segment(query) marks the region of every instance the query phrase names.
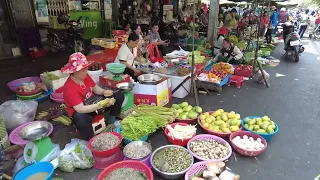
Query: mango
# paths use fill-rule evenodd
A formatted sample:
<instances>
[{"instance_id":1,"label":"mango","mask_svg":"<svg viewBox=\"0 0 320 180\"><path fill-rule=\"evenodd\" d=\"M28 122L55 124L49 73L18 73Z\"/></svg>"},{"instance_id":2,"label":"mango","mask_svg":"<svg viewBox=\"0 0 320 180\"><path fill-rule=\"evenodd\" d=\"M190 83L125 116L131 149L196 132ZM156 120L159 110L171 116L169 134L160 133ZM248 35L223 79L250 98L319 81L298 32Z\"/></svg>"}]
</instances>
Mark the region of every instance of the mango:
<instances>
[{"instance_id":1,"label":"mango","mask_svg":"<svg viewBox=\"0 0 320 180\"><path fill-rule=\"evenodd\" d=\"M266 123L264 123L260 126L261 128L262 129L266 130L268 128L268 124Z\"/></svg>"},{"instance_id":2,"label":"mango","mask_svg":"<svg viewBox=\"0 0 320 180\"><path fill-rule=\"evenodd\" d=\"M237 119L239 120L236 120L237 122L236 126L240 127L241 123L241 120Z\"/></svg>"},{"instance_id":3,"label":"mango","mask_svg":"<svg viewBox=\"0 0 320 180\"><path fill-rule=\"evenodd\" d=\"M226 112L222 109L220 109L216 110L222 113Z\"/></svg>"},{"instance_id":4,"label":"mango","mask_svg":"<svg viewBox=\"0 0 320 180\"><path fill-rule=\"evenodd\" d=\"M261 121L257 121L256 125L257 124L259 126L260 126L264 123Z\"/></svg>"},{"instance_id":5,"label":"mango","mask_svg":"<svg viewBox=\"0 0 320 180\"><path fill-rule=\"evenodd\" d=\"M274 125L275 124L274 121L270 120L270 122L269 120L270 124Z\"/></svg>"},{"instance_id":6,"label":"mango","mask_svg":"<svg viewBox=\"0 0 320 180\"><path fill-rule=\"evenodd\" d=\"M189 105L189 106L184 107L183 110L184 112L188 112L192 110L192 106Z\"/></svg>"},{"instance_id":7,"label":"mango","mask_svg":"<svg viewBox=\"0 0 320 180\"><path fill-rule=\"evenodd\" d=\"M241 119L241 118L240 114L235 114L235 118L237 119Z\"/></svg>"},{"instance_id":8,"label":"mango","mask_svg":"<svg viewBox=\"0 0 320 180\"><path fill-rule=\"evenodd\" d=\"M205 112L203 115L207 117L210 115L209 112Z\"/></svg>"},{"instance_id":9,"label":"mango","mask_svg":"<svg viewBox=\"0 0 320 180\"><path fill-rule=\"evenodd\" d=\"M210 116L213 121L216 121L216 118L214 116Z\"/></svg>"},{"instance_id":10,"label":"mango","mask_svg":"<svg viewBox=\"0 0 320 180\"><path fill-rule=\"evenodd\" d=\"M208 130L212 131L214 129L212 128L214 127L210 126L209 125Z\"/></svg>"},{"instance_id":11,"label":"mango","mask_svg":"<svg viewBox=\"0 0 320 180\"><path fill-rule=\"evenodd\" d=\"M200 113L202 113L202 108L198 106L196 106L194 107L195 111L195 112Z\"/></svg>"},{"instance_id":12,"label":"mango","mask_svg":"<svg viewBox=\"0 0 320 180\"><path fill-rule=\"evenodd\" d=\"M202 123L200 124L203 124L207 122L204 120L199 121Z\"/></svg>"},{"instance_id":13,"label":"mango","mask_svg":"<svg viewBox=\"0 0 320 180\"><path fill-rule=\"evenodd\" d=\"M258 129L256 132L260 134L262 134L266 133L266 130L262 129Z\"/></svg>"},{"instance_id":14,"label":"mango","mask_svg":"<svg viewBox=\"0 0 320 180\"><path fill-rule=\"evenodd\" d=\"M215 121L215 125L219 126L223 123L225 123L221 120L217 120L219 121Z\"/></svg>"},{"instance_id":15,"label":"mango","mask_svg":"<svg viewBox=\"0 0 320 180\"><path fill-rule=\"evenodd\" d=\"M253 125L253 129L256 130L260 129L260 126L258 125Z\"/></svg>"},{"instance_id":16,"label":"mango","mask_svg":"<svg viewBox=\"0 0 320 180\"><path fill-rule=\"evenodd\" d=\"M269 125L268 128L270 128L274 130L275 130L275 125L273 124Z\"/></svg>"},{"instance_id":17,"label":"mango","mask_svg":"<svg viewBox=\"0 0 320 180\"><path fill-rule=\"evenodd\" d=\"M228 119L227 115L226 114L222 114L221 118L223 121L227 121Z\"/></svg>"},{"instance_id":18,"label":"mango","mask_svg":"<svg viewBox=\"0 0 320 180\"><path fill-rule=\"evenodd\" d=\"M172 107L175 109L180 109L180 106L177 104L172 104Z\"/></svg>"},{"instance_id":19,"label":"mango","mask_svg":"<svg viewBox=\"0 0 320 180\"><path fill-rule=\"evenodd\" d=\"M252 120L248 118L245 118L244 122L245 120L245 123L248 123Z\"/></svg>"},{"instance_id":20,"label":"mango","mask_svg":"<svg viewBox=\"0 0 320 180\"><path fill-rule=\"evenodd\" d=\"M251 120L247 123L250 125L254 125L256 122L256 120L254 119L252 120Z\"/></svg>"},{"instance_id":21,"label":"mango","mask_svg":"<svg viewBox=\"0 0 320 180\"><path fill-rule=\"evenodd\" d=\"M225 122L228 124L230 124L231 120L232 119L230 119Z\"/></svg>"},{"instance_id":22,"label":"mango","mask_svg":"<svg viewBox=\"0 0 320 180\"><path fill-rule=\"evenodd\" d=\"M274 129L273 129L270 127L268 127L266 131L268 134L274 133Z\"/></svg>"},{"instance_id":23,"label":"mango","mask_svg":"<svg viewBox=\"0 0 320 180\"><path fill-rule=\"evenodd\" d=\"M236 126L237 124L237 120L233 119L234 120L231 120L229 124L232 126Z\"/></svg>"},{"instance_id":24,"label":"mango","mask_svg":"<svg viewBox=\"0 0 320 180\"><path fill-rule=\"evenodd\" d=\"M220 129L228 127L227 126L227 125L224 121L221 125L220 123L220 127L219 125Z\"/></svg>"},{"instance_id":25,"label":"mango","mask_svg":"<svg viewBox=\"0 0 320 180\"><path fill-rule=\"evenodd\" d=\"M180 108L181 106L183 108L188 106L189 104L186 102L184 102L180 104Z\"/></svg>"},{"instance_id":26,"label":"mango","mask_svg":"<svg viewBox=\"0 0 320 180\"><path fill-rule=\"evenodd\" d=\"M263 116L261 119L263 120L261 121L269 121L271 119L267 116Z\"/></svg>"},{"instance_id":27,"label":"mango","mask_svg":"<svg viewBox=\"0 0 320 180\"><path fill-rule=\"evenodd\" d=\"M206 116L205 115L201 115L200 118L200 120L205 120L206 118Z\"/></svg>"},{"instance_id":28,"label":"mango","mask_svg":"<svg viewBox=\"0 0 320 180\"><path fill-rule=\"evenodd\" d=\"M219 126L214 125L213 128L214 131L216 131L220 130Z\"/></svg>"},{"instance_id":29,"label":"mango","mask_svg":"<svg viewBox=\"0 0 320 180\"><path fill-rule=\"evenodd\" d=\"M231 133L230 129L228 128L224 128L223 127L222 132L227 133Z\"/></svg>"},{"instance_id":30,"label":"mango","mask_svg":"<svg viewBox=\"0 0 320 180\"><path fill-rule=\"evenodd\" d=\"M222 120L221 117L222 116L218 116L217 115L216 120Z\"/></svg>"},{"instance_id":31,"label":"mango","mask_svg":"<svg viewBox=\"0 0 320 180\"><path fill-rule=\"evenodd\" d=\"M193 119L197 118L198 114L198 113L191 111L190 113L189 111L188 118Z\"/></svg>"},{"instance_id":32,"label":"mango","mask_svg":"<svg viewBox=\"0 0 320 180\"><path fill-rule=\"evenodd\" d=\"M206 129L207 127L208 129L209 125L208 123L204 123L203 125Z\"/></svg>"},{"instance_id":33,"label":"mango","mask_svg":"<svg viewBox=\"0 0 320 180\"><path fill-rule=\"evenodd\" d=\"M249 129L249 125L247 124L246 124L243 126L247 129ZM202 121L201 123L203 124Z\"/></svg>"},{"instance_id":34,"label":"mango","mask_svg":"<svg viewBox=\"0 0 320 180\"><path fill-rule=\"evenodd\" d=\"M251 131L253 131L253 125L249 125L249 128L247 128Z\"/></svg>"},{"instance_id":35,"label":"mango","mask_svg":"<svg viewBox=\"0 0 320 180\"><path fill-rule=\"evenodd\" d=\"M181 114L179 117L179 119L187 119L187 115L185 114Z\"/></svg>"},{"instance_id":36,"label":"mango","mask_svg":"<svg viewBox=\"0 0 320 180\"><path fill-rule=\"evenodd\" d=\"M220 116L221 114L221 112L219 111L215 111L213 114L214 117Z\"/></svg>"},{"instance_id":37,"label":"mango","mask_svg":"<svg viewBox=\"0 0 320 180\"><path fill-rule=\"evenodd\" d=\"M236 117L236 116L235 112L232 112L228 113L228 118L231 119L235 119Z\"/></svg>"},{"instance_id":38,"label":"mango","mask_svg":"<svg viewBox=\"0 0 320 180\"><path fill-rule=\"evenodd\" d=\"M230 130L233 132L240 130L239 129L239 127L237 126L230 126Z\"/></svg>"}]
</instances>

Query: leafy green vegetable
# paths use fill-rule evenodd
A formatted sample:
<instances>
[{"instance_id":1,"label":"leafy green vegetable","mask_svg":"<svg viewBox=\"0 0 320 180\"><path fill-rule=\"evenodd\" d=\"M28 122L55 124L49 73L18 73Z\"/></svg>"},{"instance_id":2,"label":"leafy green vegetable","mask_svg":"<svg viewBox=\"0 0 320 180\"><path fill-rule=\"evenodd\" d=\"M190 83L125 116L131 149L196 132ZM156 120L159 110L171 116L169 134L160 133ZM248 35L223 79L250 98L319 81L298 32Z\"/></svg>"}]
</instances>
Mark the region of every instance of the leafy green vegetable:
<instances>
[{"instance_id":1,"label":"leafy green vegetable","mask_svg":"<svg viewBox=\"0 0 320 180\"><path fill-rule=\"evenodd\" d=\"M234 44L238 43L239 41L237 36L233 35L229 36L230 41Z\"/></svg>"},{"instance_id":2,"label":"leafy green vegetable","mask_svg":"<svg viewBox=\"0 0 320 180\"><path fill-rule=\"evenodd\" d=\"M152 133L156 131L157 129L165 127L169 123L173 122L176 116L176 110L164 107L160 107L148 105L141 105L136 107L135 107L132 113L121 121L121 132L122 136L128 139L133 140L138 140L144 136Z\"/></svg>"}]
</instances>

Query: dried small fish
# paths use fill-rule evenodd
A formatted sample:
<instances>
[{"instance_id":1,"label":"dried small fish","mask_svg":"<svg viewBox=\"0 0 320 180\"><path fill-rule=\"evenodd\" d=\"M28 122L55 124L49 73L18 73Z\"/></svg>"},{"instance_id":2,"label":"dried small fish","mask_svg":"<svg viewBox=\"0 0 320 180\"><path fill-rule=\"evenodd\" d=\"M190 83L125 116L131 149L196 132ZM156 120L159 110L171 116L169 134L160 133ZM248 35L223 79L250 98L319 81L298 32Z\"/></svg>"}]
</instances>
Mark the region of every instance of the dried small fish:
<instances>
[{"instance_id":1,"label":"dried small fish","mask_svg":"<svg viewBox=\"0 0 320 180\"><path fill-rule=\"evenodd\" d=\"M93 149L98 150L107 150L111 149L116 146L119 142L119 138L116 136L112 134L108 133L103 133L98 135L97 135L92 142L91 146L92 144Z\"/></svg>"},{"instance_id":2,"label":"dried small fish","mask_svg":"<svg viewBox=\"0 0 320 180\"><path fill-rule=\"evenodd\" d=\"M108 175L104 180L148 180L148 179L145 174L139 171L132 168L120 168L116 170L115 170Z\"/></svg>"}]
</instances>

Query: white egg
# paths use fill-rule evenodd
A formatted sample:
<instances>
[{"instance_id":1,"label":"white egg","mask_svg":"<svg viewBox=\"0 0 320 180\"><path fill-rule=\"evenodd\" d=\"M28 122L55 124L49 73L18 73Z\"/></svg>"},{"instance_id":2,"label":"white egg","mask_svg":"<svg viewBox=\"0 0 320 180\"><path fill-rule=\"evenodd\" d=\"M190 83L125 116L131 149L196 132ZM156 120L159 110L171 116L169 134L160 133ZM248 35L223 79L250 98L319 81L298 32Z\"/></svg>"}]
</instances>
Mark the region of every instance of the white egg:
<instances>
[{"instance_id":1,"label":"white egg","mask_svg":"<svg viewBox=\"0 0 320 180\"><path fill-rule=\"evenodd\" d=\"M251 141L255 140L251 137L249 137L249 140Z\"/></svg>"},{"instance_id":2,"label":"white egg","mask_svg":"<svg viewBox=\"0 0 320 180\"><path fill-rule=\"evenodd\" d=\"M259 138L256 139L258 140L256 141L261 142L261 139Z\"/></svg>"},{"instance_id":3,"label":"white egg","mask_svg":"<svg viewBox=\"0 0 320 180\"><path fill-rule=\"evenodd\" d=\"M248 139L248 137L249 136L245 135L244 134L243 139Z\"/></svg>"}]
</instances>

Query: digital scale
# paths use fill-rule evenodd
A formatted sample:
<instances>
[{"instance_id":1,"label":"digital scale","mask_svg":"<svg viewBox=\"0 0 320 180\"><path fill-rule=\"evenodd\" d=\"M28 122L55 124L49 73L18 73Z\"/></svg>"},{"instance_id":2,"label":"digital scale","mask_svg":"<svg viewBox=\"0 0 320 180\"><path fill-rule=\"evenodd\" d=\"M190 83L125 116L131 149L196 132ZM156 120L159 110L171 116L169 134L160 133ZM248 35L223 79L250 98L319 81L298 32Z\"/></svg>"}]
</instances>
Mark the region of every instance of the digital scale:
<instances>
[{"instance_id":1,"label":"digital scale","mask_svg":"<svg viewBox=\"0 0 320 180\"><path fill-rule=\"evenodd\" d=\"M24 139L30 141L25 145L23 155L25 163L29 164L32 163L39 162L51 152L53 148L53 145L51 139L47 136L49 131L51 127L49 122L43 121L36 121L26 126L20 131L19 135Z\"/></svg>"},{"instance_id":2,"label":"digital scale","mask_svg":"<svg viewBox=\"0 0 320 180\"><path fill-rule=\"evenodd\" d=\"M131 81L130 77L127 77L127 75L124 79L123 73L126 67L124 64L118 63L109 63L111 64L107 64L107 69L112 75L112 77L107 81L110 81L104 85L107 86L109 85L109 88L114 88L114 84L116 87L116 88L123 92L125 96L124 101L122 105L120 116L121 117L125 117L130 113L132 108L135 106L134 103L134 96L132 92L131 91L133 87L133 83Z\"/></svg>"}]
</instances>

